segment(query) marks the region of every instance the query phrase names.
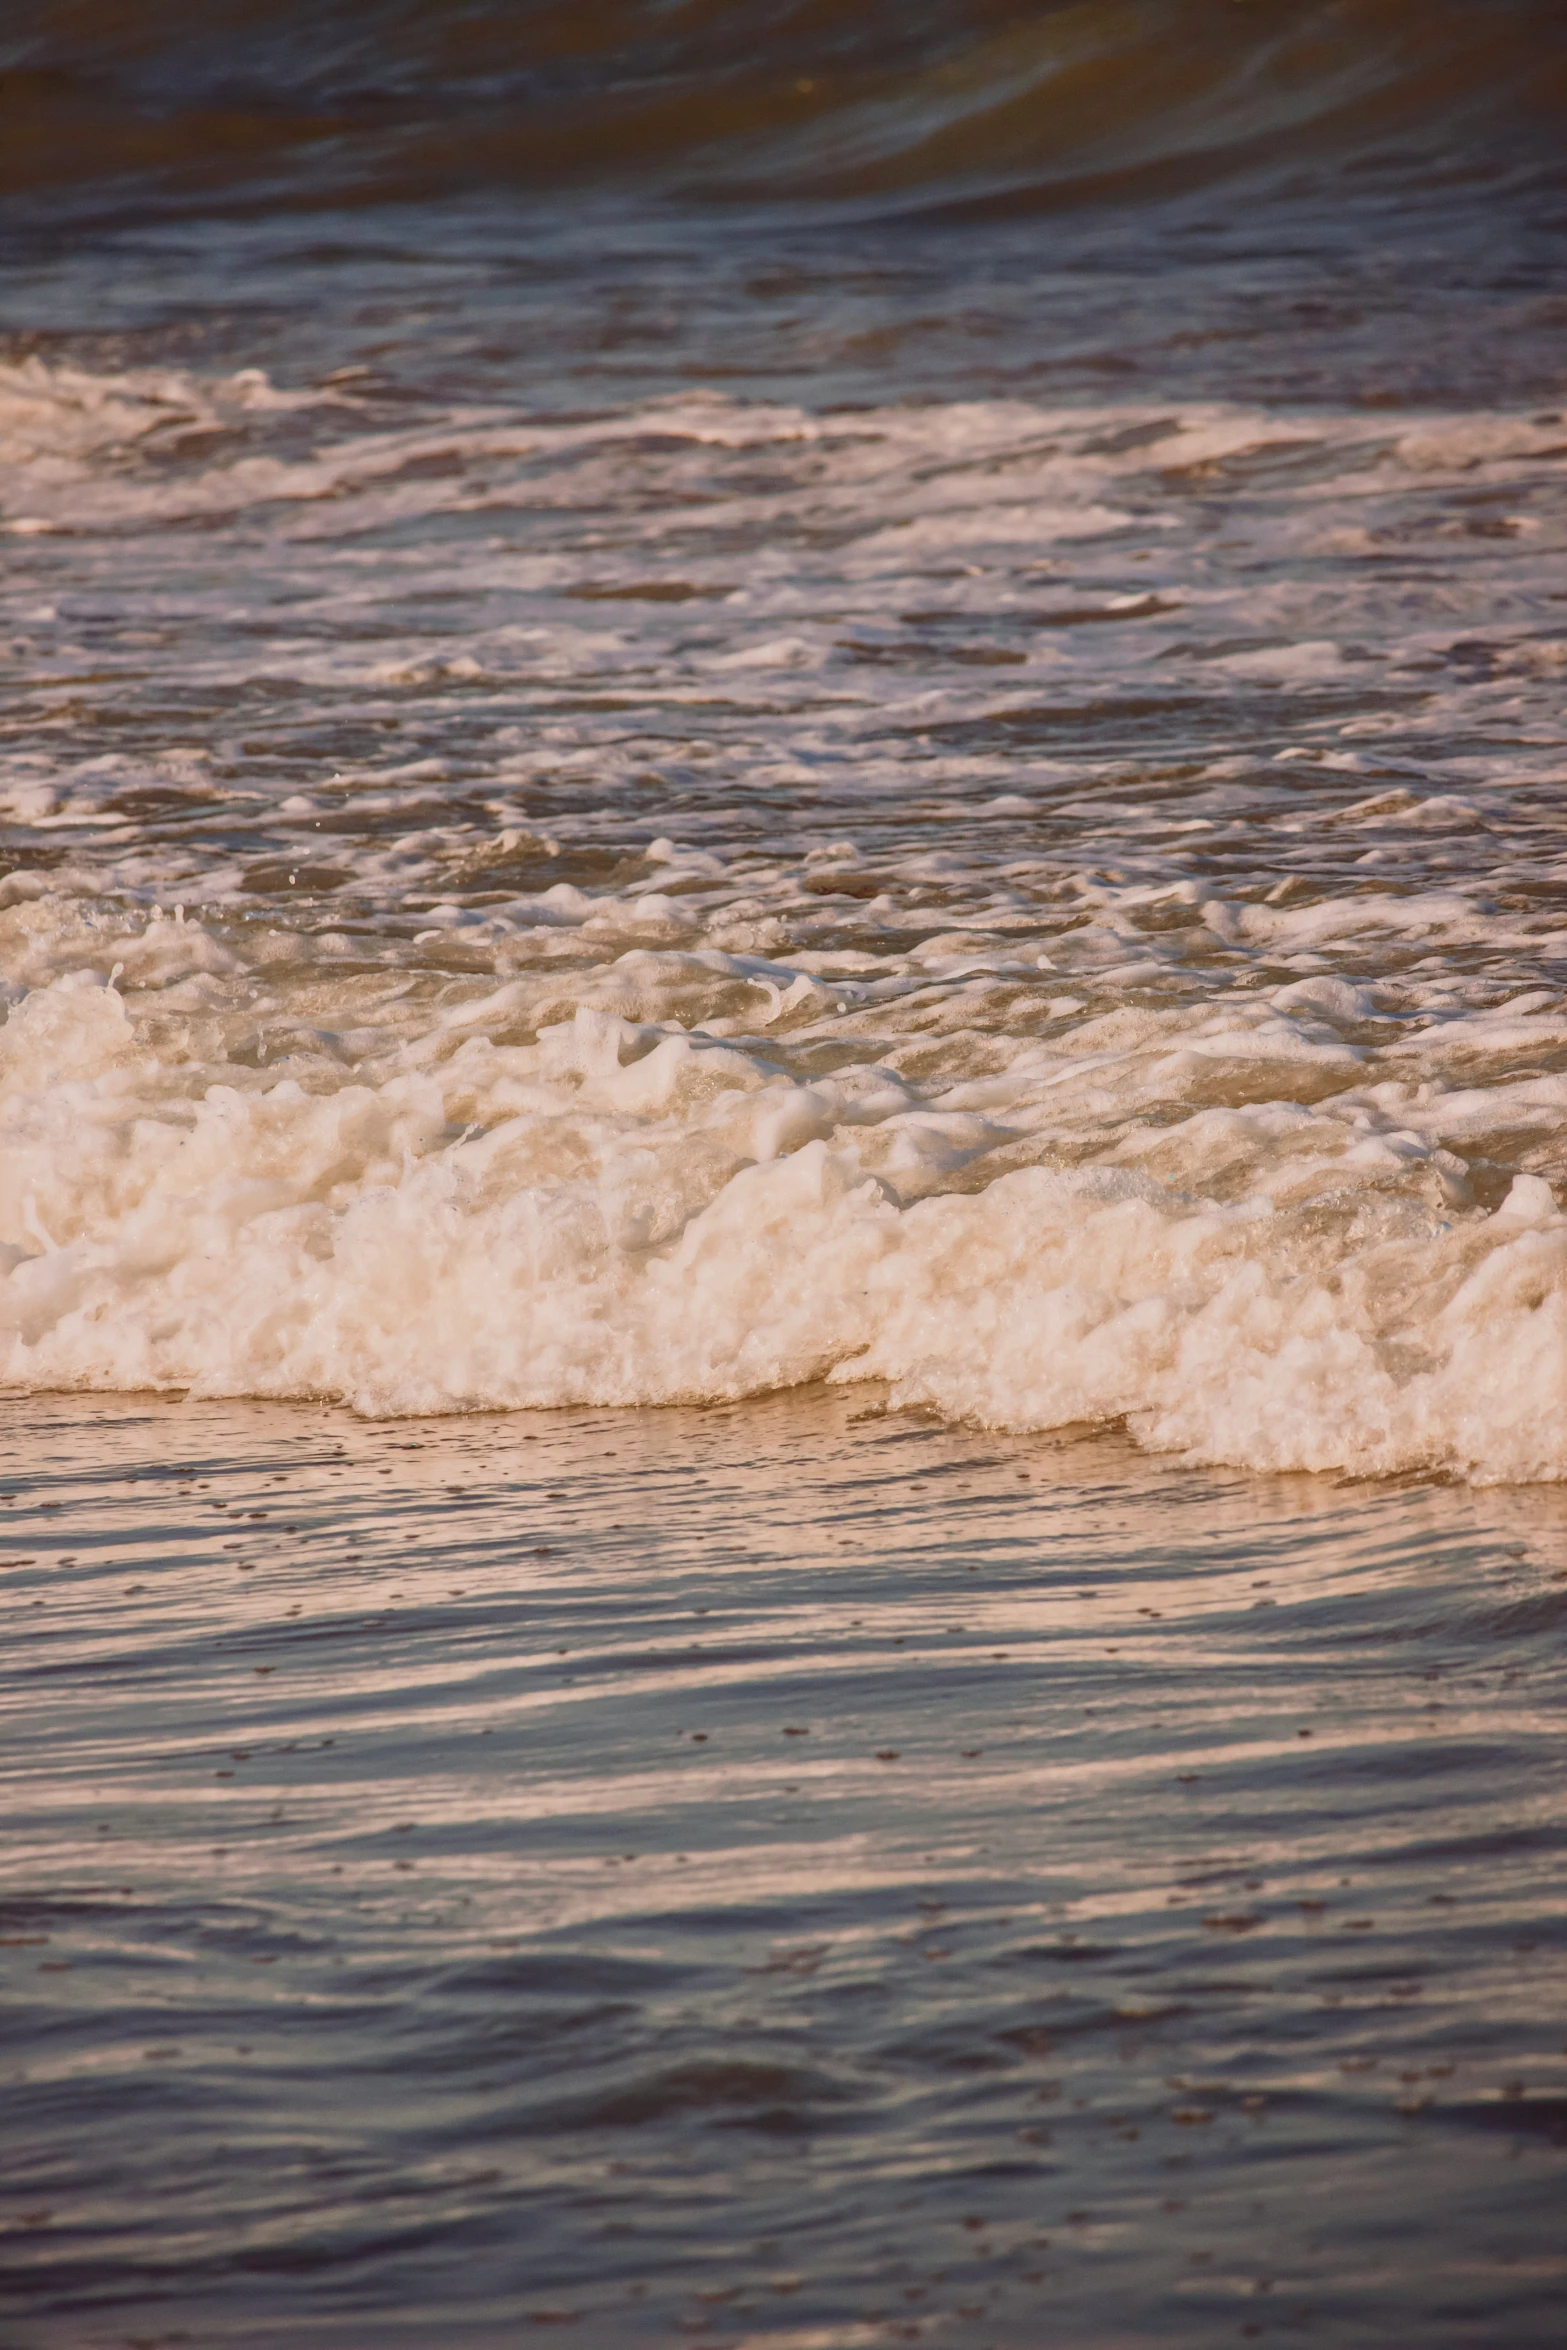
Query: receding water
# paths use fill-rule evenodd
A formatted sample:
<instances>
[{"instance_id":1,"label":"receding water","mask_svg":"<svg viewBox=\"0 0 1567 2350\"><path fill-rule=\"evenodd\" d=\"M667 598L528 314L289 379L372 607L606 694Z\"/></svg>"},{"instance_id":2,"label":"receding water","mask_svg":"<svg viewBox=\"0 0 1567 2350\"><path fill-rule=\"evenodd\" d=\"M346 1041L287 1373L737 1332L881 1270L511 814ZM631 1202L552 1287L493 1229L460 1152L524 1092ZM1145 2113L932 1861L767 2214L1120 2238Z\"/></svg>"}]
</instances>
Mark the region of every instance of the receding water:
<instances>
[{"instance_id":1,"label":"receding water","mask_svg":"<svg viewBox=\"0 0 1567 2350\"><path fill-rule=\"evenodd\" d=\"M36 1398L4 1407L4 1453L30 1473L5 1501L8 2044L3 2202L22 2344L517 2342L548 2321L585 2344L801 2345L1288 2342L1555 2345L1567 2282L1559 2224L1567 2143L1562 1625L1567 1621L1567 1526L1558 1494L1162 1469L1114 1438L992 1439L820 1388L723 1411L530 1414L377 1424L303 1407Z\"/></svg>"}]
</instances>

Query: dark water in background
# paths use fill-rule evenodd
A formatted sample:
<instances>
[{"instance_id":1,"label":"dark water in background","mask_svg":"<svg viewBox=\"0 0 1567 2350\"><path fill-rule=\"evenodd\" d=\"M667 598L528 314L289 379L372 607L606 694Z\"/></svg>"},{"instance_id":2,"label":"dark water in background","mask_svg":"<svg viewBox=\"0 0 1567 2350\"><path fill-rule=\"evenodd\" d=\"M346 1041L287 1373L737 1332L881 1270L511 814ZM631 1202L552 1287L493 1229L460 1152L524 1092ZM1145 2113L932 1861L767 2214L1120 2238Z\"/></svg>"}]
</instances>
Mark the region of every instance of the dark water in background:
<instances>
[{"instance_id":1,"label":"dark water in background","mask_svg":"<svg viewBox=\"0 0 1567 2350\"><path fill-rule=\"evenodd\" d=\"M1384 401L1546 397L1560 375L1567 34L1554 0L1496 0L1484 9L1418 0L1092 0L1079 6L750 4L725 6L372 4L120 7L63 0L18 10L0 35L0 172L10 253L5 316L23 348L115 351L310 370L368 361L417 389L609 397L713 380L810 399L1116 391Z\"/></svg>"},{"instance_id":2,"label":"dark water in background","mask_svg":"<svg viewBox=\"0 0 1567 2350\"><path fill-rule=\"evenodd\" d=\"M132 13L86 0L49 0L17 12L5 40L8 188L91 204L123 186L146 204L419 201L457 188L611 183L647 194L1024 210L1096 199L1155 200L1243 168L1348 179L1344 193L1503 179L1549 157L1565 89L1561 15L1542 0L1500 0L1483 10L1432 0L1094 0L1021 9L1005 0L848 4L835 0L741 0L739 5L470 5L461 0L191 7L186 0L156 0Z\"/></svg>"},{"instance_id":3,"label":"dark water in background","mask_svg":"<svg viewBox=\"0 0 1567 2350\"><path fill-rule=\"evenodd\" d=\"M699 2342L773 2350L1296 2341L1552 2350L1566 2334L1561 1724L1567 1398L1567 918L1561 842L1567 24L1556 6L440 7L33 7L0 25L0 482L8 691L0 747L0 1344L11 1395L0 1408L5 2350L160 2343Z\"/></svg>"}]
</instances>

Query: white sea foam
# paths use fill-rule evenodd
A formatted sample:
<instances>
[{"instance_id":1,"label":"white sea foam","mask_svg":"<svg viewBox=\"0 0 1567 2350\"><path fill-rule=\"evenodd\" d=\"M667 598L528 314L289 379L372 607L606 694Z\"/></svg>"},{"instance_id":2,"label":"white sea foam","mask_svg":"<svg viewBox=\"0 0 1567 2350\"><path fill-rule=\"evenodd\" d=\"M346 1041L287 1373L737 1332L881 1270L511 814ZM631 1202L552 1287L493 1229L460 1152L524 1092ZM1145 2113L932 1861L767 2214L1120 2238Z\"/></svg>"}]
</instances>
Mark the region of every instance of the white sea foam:
<instances>
[{"instance_id":1,"label":"white sea foam","mask_svg":"<svg viewBox=\"0 0 1567 2350\"><path fill-rule=\"evenodd\" d=\"M0 1381L350 1398L368 1412L726 1397L814 1379L874 1379L945 1414L1017 1428L1124 1419L1149 1445L1265 1468L1442 1469L1486 1480L1567 1475L1567 930L1555 911L1557 681L1547 583L1561 543L1560 454L1528 421L1039 408L1003 401L823 417L698 395L582 422L453 410L390 426L333 392L279 393L260 376L92 378L31 363L0 373L21 565L5 607L41 721L0 767L9 848L0 879ZM1433 597L1418 553L1483 477L1534 527L1460 551ZM48 718L67 680L117 731L86 736ZM238 514L249 554L218 577L210 553ZM1482 636L1504 569L1510 619Z\"/></svg>"},{"instance_id":2,"label":"white sea foam","mask_svg":"<svg viewBox=\"0 0 1567 2350\"><path fill-rule=\"evenodd\" d=\"M1567 1224L1540 1176L1521 1175L1492 1215L1465 1205L1466 1164L1443 1145L1445 1093L1367 1078L1364 1050L1336 1041L1319 1003L1311 1021L1257 1003L1249 1030L1109 1015L1098 1037L1020 1044L981 1077L953 1068L921 1083L869 1062L802 1082L752 1044L584 1005L525 1044L493 1040L528 1017L518 983L394 1041L334 1085L151 1052L119 993L73 975L28 994L1 1035L4 1379L23 1384L177 1385L208 1394L343 1395L373 1412L732 1396L820 1377L874 1377L953 1416L1022 1428L1123 1417L1151 1444L1267 1467L1447 1468L1490 1479L1554 1477L1567 1468ZM606 967L600 991L650 1010L661 992L815 1012L824 992L808 977L636 952ZM1260 1053L1348 1080L1325 1104L1207 1107L1149 1129L1139 1107ZM1567 1116L1567 1078L1483 1095L1492 1130L1536 1116L1547 1087L1554 1131ZM1121 1130L1092 1164L1066 1165L1085 1120Z\"/></svg>"}]
</instances>

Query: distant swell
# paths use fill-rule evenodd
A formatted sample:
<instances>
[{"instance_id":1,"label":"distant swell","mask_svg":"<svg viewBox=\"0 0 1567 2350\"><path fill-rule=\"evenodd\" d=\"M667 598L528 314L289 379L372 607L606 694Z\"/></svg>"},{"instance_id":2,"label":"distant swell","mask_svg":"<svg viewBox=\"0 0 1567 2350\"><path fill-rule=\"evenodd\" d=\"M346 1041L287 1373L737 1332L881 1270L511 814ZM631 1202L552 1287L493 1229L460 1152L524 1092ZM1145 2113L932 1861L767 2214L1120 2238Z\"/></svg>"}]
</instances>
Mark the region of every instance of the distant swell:
<instances>
[{"instance_id":1,"label":"distant swell","mask_svg":"<svg viewBox=\"0 0 1567 2350\"><path fill-rule=\"evenodd\" d=\"M1005 0L736 5L698 14L627 0L608 8L363 4L288 0L220 28L189 0L105 13L53 0L26 31L0 35L0 187L77 198L112 180L164 196L411 200L468 186L628 179L676 195L914 203L1032 203L1156 193L1246 167L1346 166L1434 181L1552 155L1567 106L1567 25L1555 0L1348 0L1317 6L1258 0L1087 0L1020 13Z\"/></svg>"}]
</instances>

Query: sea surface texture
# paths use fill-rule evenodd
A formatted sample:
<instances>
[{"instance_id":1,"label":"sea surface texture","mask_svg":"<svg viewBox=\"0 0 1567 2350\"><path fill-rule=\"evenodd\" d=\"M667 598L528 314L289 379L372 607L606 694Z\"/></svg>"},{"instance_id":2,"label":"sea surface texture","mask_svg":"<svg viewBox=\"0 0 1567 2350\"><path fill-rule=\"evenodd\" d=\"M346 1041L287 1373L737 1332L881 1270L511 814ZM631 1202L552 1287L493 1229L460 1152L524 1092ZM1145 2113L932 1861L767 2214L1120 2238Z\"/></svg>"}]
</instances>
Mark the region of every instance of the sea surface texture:
<instances>
[{"instance_id":1,"label":"sea surface texture","mask_svg":"<svg viewBox=\"0 0 1567 2350\"><path fill-rule=\"evenodd\" d=\"M709 2350L1197 2350L1256 2341L1277 2350L1558 2350L1566 2282L1567 2052L1563 2038L1567 1525L1542 1489L1351 1483L1172 1468L1119 1439L985 1439L821 1388L724 1411L494 1415L390 1424L297 1407L46 1398L0 1403L0 1443L29 1479L0 1500L5 1572L0 2197L7 2350L367 2350L370 2345L506 2350L540 2337L614 2350L693 2342Z\"/></svg>"},{"instance_id":2,"label":"sea surface texture","mask_svg":"<svg viewBox=\"0 0 1567 2350\"><path fill-rule=\"evenodd\" d=\"M40 0L0 29L0 1459L14 1897L18 2344L511 2342L558 2321L583 2341L1064 2350L1249 2336L1555 2350L1567 2282L1542 2213L1560 2186L1560 1866L1567 1816L1541 1708L1560 1693L1567 1342L1567 18L1544 0L1142 0L546 5ZM274 1492L290 1517L213 1546L209 1510ZM1207 2163L1214 2216L1185 2243L1186 2173Z\"/></svg>"}]
</instances>

